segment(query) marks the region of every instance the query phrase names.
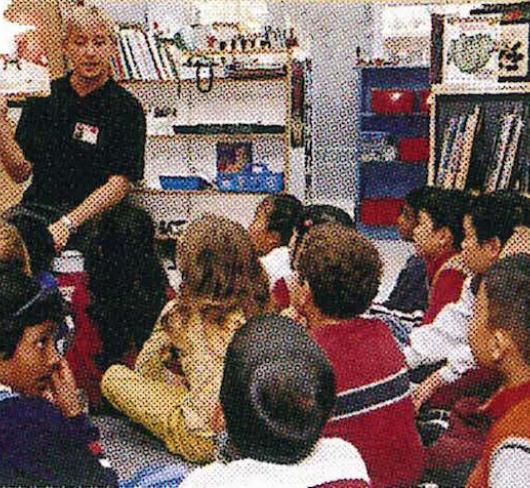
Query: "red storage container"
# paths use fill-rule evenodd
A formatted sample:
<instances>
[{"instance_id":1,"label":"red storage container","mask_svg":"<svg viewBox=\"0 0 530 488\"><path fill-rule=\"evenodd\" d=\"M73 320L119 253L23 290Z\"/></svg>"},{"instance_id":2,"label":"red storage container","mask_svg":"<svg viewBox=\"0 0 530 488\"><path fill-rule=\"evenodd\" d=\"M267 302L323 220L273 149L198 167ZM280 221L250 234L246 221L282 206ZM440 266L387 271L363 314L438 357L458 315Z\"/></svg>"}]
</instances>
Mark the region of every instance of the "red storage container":
<instances>
[{"instance_id":1,"label":"red storage container","mask_svg":"<svg viewBox=\"0 0 530 488\"><path fill-rule=\"evenodd\" d=\"M395 226L405 200L399 199L366 199L361 202L360 215L360 220L362 224L369 226Z\"/></svg>"},{"instance_id":2,"label":"red storage container","mask_svg":"<svg viewBox=\"0 0 530 488\"><path fill-rule=\"evenodd\" d=\"M429 157L429 139L421 137L415 138L404 137L400 139L398 146L399 157L400 161L407 162L421 162L428 161Z\"/></svg>"},{"instance_id":3,"label":"red storage container","mask_svg":"<svg viewBox=\"0 0 530 488\"><path fill-rule=\"evenodd\" d=\"M414 91L410 90L401 90L397 89L389 90L373 89L371 95L372 95L371 104L373 112L383 114L406 114L413 113L415 97Z\"/></svg>"},{"instance_id":4,"label":"red storage container","mask_svg":"<svg viewBox=\"0 0 530 488\"><path fill-rule=\"evenodd\" d=\"M428 101L429 101L430 91L431 90L425 89L424 90L420 90L418 93L419 101L419 111L422 113L429 113L430 109Z\"/></svg>"}]
</instances>

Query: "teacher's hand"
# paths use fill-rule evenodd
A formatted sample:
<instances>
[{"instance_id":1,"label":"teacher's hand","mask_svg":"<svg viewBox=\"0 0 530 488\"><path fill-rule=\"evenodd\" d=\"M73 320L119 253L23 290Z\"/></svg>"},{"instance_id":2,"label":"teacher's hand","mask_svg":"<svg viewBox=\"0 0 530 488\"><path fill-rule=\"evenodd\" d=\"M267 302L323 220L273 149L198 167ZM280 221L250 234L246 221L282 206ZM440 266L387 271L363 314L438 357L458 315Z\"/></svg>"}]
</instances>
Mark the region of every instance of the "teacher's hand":
<instances>
[{"instance_id":1,"label":"teacher's hand","mask_svg":"<svg viewBox=\"0 0 530 488\"><path fill-rule=\"evenodd\" d=\"M4 95L0 95L0 119L2 119L6 120L8 115L8 108L7 99Z\"/></svg>"},{"instance_id":2,"label":"teacher's hand","mask_svg":"<svg viewBox=\"0 0 530 488\"><path fill-rule=\"evenodd\" d=\"M65 223L60 220L54 223L48 227L48 230L52 236L56 253L60 253L66 245L68 241L70 236L70 232L66 226Z\"/></svg>"}]
</instances>

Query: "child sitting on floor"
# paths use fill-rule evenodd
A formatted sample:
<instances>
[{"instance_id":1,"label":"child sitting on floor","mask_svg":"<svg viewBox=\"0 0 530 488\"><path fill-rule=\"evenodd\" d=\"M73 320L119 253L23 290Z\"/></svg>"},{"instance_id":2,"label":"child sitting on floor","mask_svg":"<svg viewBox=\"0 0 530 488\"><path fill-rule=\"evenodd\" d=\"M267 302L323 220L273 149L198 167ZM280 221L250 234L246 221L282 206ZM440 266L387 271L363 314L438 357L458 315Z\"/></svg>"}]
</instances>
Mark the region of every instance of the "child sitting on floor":
<instances>
[{"instance_id":1,"label":"child sitting on floor","mask_svg":"<svg viewBox=\"0 0 530 488\"><path fill-rule=\"evenodd\" d=\"M463 237L463 217L467 209L469 199L464 192L453 190L438 190L428 195L423 201L419 213L418 223L413 233L414 242L417 252L425 259L429 289L429 296L427 308L423 320L423 324L430 324L446 304L458 301L464 281L470 274L460 254Z\"/></svg>"},{"instance_id":2,"label":"child sitting on floor","mask_svg":"<svg viewBox=\"0 0 530 488\"><path fill-rule=\"evenodd\" d=\"M249 228L250 237L253 241L263 266L269 277L269 281L272 285L282 278L288 277L292 272L288 245L293 233L294 228L299 219L303 209L302 203L295 196L284 194L267 196L257 207L254 218Z\"/></svg>"},{"instance_id":3,"label":"child sitting on floor","mask_svg":"<svg viewBox=\"0 0 530 488\"><path fill-rule=\"evenodd\" d=\"M494 368L503 375L503 387L483 406L483 410L492 421L480 461L466 483L468 488L525 488L530 486L530 295L530 256L524 253L502 259L484 274L479 290L470 332L470 342L475 358L479 364Z\"/></svg>"},{"instance_id":4,"label":"child sitting on floor","mask_svg":"<svg viewBox=\"0 0 530 488\"><path fill-rule=\"evenodd\" d=\"M415 396L418 407L433 395L438 388L445 384L453 384L475 366L468 342L468 330L475 299L471 285L472 281L469 277L464 284L460 298L457 303L452 303L445 306L432 323L413 330L409 337L410 345L404 350L408 365L412 369L422 366L436 364L442 361L447 362L441 369L418 387ZM495 192L474 197L463 219L464 235L461 255L466 266L473 274L483 274L498 260L503 248L512 236L516 227L521 221L521 202L516 195L505 192Z\"/></svg>"},{"instance_id":5,"label":"child sitting on floor","mask_svg":"<svg viewBox=\"0 0 530 488\"><path fill-rule=\"evenodd\" d=\"M31 275L31 269L29 256L25 245L16 227L1 219L0 220L0 262L9 263L16 263L28 276Z\"/></svg>"},{"instance_id":6,"label":"child sitting on floor","mask_svg":"<svg viewBox=\"0 0 530 488\"><path fill-rule=\"evenodd\" d=\"M287 318L269 315L250 320L235 334L227 352L221 394L221 400L227 427L228 439L225 455L229 462L217 462L191 473L180 487L190 488L266 487L271 488L355 488L368 487L369 478L362 458L353 446L341 439L319 439L322 430L332 412L335 402L335 381L332 367L323 353L309 336L304 328Z\"/></svg>"},{"instance_id":7,"label":"child sitting on floor","mask_svg":"<svg viewBox=\"0 0 530 488\"><path fill-rule=\"evenodd\" d=\"M330 205L309 205L303 209L302 213L294 229L289 246L291 262L295 253L306 233L314 226L329 223L337 223L349 227L353 227L354 223L351 217L343 210L337 207ZM281 279L272 285L272 299L277 310L282 310L286 309L291 305L290 294L292 276L287 279Z\"/></svg>"},{"instance_id":8,"label":"child sitting on floor","mask_svg":"<svg viewBox=\"0 0 530 488\"><path fill-rule=\"evenodd\" d=\"M83 413L74 379L65 361L60 359L56 350L55 337L59 323L63 320L62 301L58 292L41 288L38 283L14 266L1 264L0 271L0 452L0 486L113 486L117 484L115 473L109 467L108 461L102 458L98 431Z\"/></svg>"},{"instance_id":9,"label":"child sitting on floor","mask_svg":"<svg viewBox=\"0 0 530 488\"><path fill-rule=\"evenodd\" d=\"M333 366L336 378L338 398L334 412L324 432L327 437L339 437L357 446L366 464L374 487L394 487L409 486L420 478L423 468L423 449L415 425L415 412L410 396L410 385L404 358L394 338L386 325L380 321L360 318L377 294L382 272L382 262L375 247L353 229L336 224L324 224L312 228L304 237L295 256L294 266L296 282L292 303L306 319L311 334L326 353Z\"/></svg>"},{"instance_id":10,"label":"child sitting on floor","mask_svg":"<svg viewBox=\"0 0 530 488\"><path fill-rule=\"evenodd\" d=\"M213 459L215 452L215 436L221 427L219 396L226 349L234 333L248 318L265 312L269 304L269 285L247 231L240 225L222 217L206 216L190 224L184 232L177 256L178 265L182 275L182 282L177 298L165 307L151 337L144 346L137 360L135 370L119 365L111 366L102 379L102 393L117 408L162 439L169 450L193 462L207 462ZM173 374L166 366L169 362L168 354L174 357Z\"/></svg>"}]
</instances>

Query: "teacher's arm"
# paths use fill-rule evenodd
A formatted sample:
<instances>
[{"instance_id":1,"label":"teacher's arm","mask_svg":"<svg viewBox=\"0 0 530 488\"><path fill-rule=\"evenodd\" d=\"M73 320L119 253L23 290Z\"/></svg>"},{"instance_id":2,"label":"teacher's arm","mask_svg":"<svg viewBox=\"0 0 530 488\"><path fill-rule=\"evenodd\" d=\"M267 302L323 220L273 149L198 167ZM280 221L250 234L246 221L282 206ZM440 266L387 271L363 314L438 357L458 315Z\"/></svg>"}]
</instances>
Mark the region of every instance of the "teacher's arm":
<instances>
[{"instance_id":1,"label":"teacher's arm","mask_svg":"<svg viewBox=\"0 0 530 488\"><path fill-rule=\"evenodd\" d=\"M0 96L0 163L4 167L7 174L14 182L19 184L25 182L30 176L32 172L32 165L25 158L22 150L15 139L14 128L8 118L8 109L5 97Z\"/></svg>"},{"instance_id":2,"label":"teacher's arm","mask_svg":"<svg viewBox=\"0 0 530 488\"><path fill-rule=\"evenodd\" d=\"M92 193L77 207L56 222L49 226L49 230L53 238L56 250L59 251L63 249L67 242L72 232L71 226L77 228L85 222L111 208L117 204L125 198L131 189L131 185L127 176L121 175L114 175L109 177L106 183L97 189Z\"/></svg>"}]
</instances>

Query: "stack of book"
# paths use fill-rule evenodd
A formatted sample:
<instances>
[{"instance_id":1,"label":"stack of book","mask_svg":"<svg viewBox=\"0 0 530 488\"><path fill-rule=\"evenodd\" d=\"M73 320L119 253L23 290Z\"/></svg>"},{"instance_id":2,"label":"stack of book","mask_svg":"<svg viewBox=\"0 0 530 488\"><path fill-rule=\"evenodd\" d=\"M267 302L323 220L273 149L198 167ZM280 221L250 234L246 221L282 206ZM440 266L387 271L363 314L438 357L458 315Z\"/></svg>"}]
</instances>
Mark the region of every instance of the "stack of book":
<instances>
[{"instance_id":1,"label":"stack of book","mask_svg":"<svg viewBox=\"0 0 530 488\"><path fill-rule=\"evenodd\" d=\"M116 79L123 81L136 80L140 81L179 80L179 70L182 64L181 57L181 52L173 42L156 38L153 32L149 31L145 32L139 27L122 27L119 31L119 53L113 60L113 68Z\"/></svg>"},{"instance_id":2,"label":"stack of book","mask_svg":"<svg viewBox=\"0 0 530 488\"><path fill-rule=\"evenodd\" d=\"M521 103L501 117L501 122L497 138L494 145L495 149L491 165L488 169L486 183L486 191L493 191L513 188L515 182L513 177L517 175L516 171L517 156L525 123L525 111Z\"/></svg>"},{"instance_id":3,"label":"stack of book","mask_svg":"<svg viewBox=\"0 0 530 488\"><path fill-rule=\"evenodd\" d=\"M476 105L472 113L466 113L451 117L443 135L440 160L436 180L436 185L445 189L465 189L470 165L474 142L479 130L481 122L481 107Z\"/></svg>"}]
</instances>

